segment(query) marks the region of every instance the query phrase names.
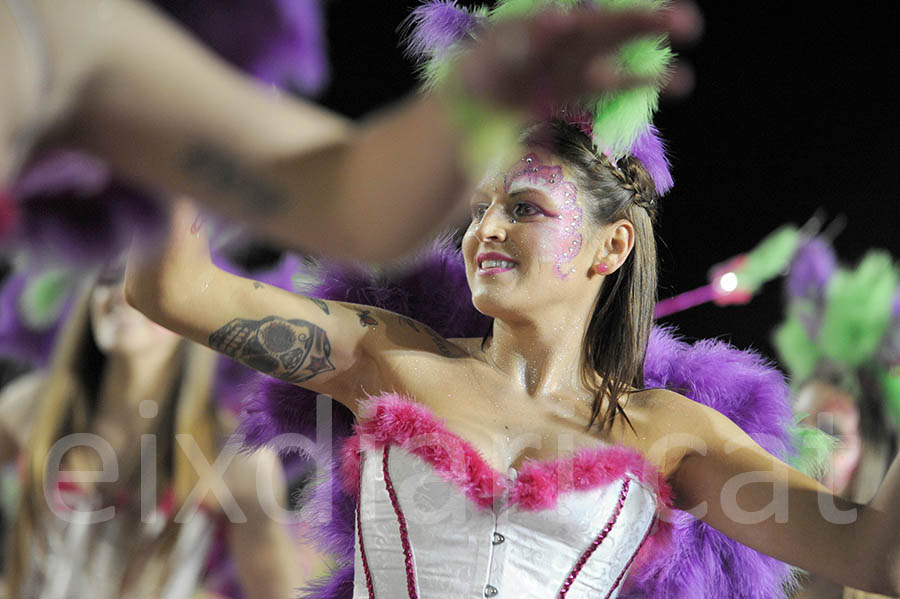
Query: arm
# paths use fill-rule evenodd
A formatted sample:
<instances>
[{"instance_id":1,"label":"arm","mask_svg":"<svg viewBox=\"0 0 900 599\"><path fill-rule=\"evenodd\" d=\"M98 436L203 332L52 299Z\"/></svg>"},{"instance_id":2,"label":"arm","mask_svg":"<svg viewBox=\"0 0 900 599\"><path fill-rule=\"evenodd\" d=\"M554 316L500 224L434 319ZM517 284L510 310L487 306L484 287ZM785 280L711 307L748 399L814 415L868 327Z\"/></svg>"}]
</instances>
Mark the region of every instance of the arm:
<instances>
[{"instance_id":1,"label":"arm","mask_svg":"<svg viewBox=\"0 0 900 599\"><path fill-rule=\"evenodd\" d=\"M267 93L224 65L147 5L131 0L74 0L61 4L52 0L33 0L44 29L54 74L40 113L47 124L66 125L67 139L105 158L127 175L172 193L187 193L233 217L238 217L289 248L313 247L332 255L374 260L401 254L447 218L464 187L457 158L459 141L441 102L435 97L415 98L357 128L344 119L311 104ZM679 20L642 13L595 18L582 14L568 19L580 27L551 26L536 20L506 24L506 41L512 35L528 35L534 42L533 51L512 66L503 56L502 45L489 36L469 60L473 90L499 101L528 109L537 94L548 101L546 81L522 66L541 63L546 54L570 53L573 69L553 69L558 93L570 98L598 85L608 87L628 83L613 79L595 83L585 78L586 67L599 55L606 55L624 39L643 34L679 29ZM0 134L6 147L36 99L31 81L40 78L26 71L24 60L10 69L13 92L0 107ZM15 32L10 15L0 11L0 31ZM7 177L12 170L4 163L0 176ZM6 43L23 55L21 44ZM0 73L9 60L0 55ZM11 151L0 147L0 160Z\"/></svg>"},{"instance_id":2,"label":"arm","mask_svg":"<svg viewBox=\"0 0 900 599\"><path fill-rule=\"evenodd\" d=\"M224 354L262 372L333 397L355 411L355 399L365 392L373 393L397 384L383 366L385 356L393 349L447 353L435 340L435 334L422 325L383 310L341 302L312 299L227 273L214 266L210 259L207 241L195 219L196 210L189 203L181 202L175 205L169 238L161 249L145 256L132 255L126 273L125 292L129 303L166 328Z\"/></svg>"},{"instance_id":3,"label":"arm","mask_svg":"<svg viewBox=\"0 0 900 599\"><path fill-rule=\"evenodd\" d=\"M868 506L862 506L835 496L819 483L778 460L764 450L736 425L717 412L672 393L670 402L680 407L670 412L680 430L698 431L691 446L671 477L679 509L685 509L734 539L752 548L845 585L873 592L894 595L900 593L897 556L900 539L900 471L896 461L876 499Z\"/></svg>"}]
</instances>

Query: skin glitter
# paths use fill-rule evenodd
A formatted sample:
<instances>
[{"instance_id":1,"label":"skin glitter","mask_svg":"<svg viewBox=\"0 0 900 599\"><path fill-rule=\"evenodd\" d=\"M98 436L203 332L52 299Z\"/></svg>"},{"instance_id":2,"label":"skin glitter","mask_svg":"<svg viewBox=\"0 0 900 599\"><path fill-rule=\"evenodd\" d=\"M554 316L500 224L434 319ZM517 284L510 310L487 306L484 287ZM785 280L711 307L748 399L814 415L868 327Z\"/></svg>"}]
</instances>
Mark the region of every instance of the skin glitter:
<instances>
[{"instance_id":1,"label":"skin glitter","mask_svg":"<svg viewBox=\"0 0 900 599\"><path fill-rule=\"evenodd\" d=\"M581 226L582 220L582 210L577 202L577 189L575 185L564 178L561 166L543 164L535 153L529 153L504 177L505 193L510 194L524 188L537 189L546 194L554 203L559 212L556 216L556 226L552 230L550 237L555 265L555 273L560 279L564 280L575 271L567 265L579 254L582 244Z\"/></svg>"}]
</instances>

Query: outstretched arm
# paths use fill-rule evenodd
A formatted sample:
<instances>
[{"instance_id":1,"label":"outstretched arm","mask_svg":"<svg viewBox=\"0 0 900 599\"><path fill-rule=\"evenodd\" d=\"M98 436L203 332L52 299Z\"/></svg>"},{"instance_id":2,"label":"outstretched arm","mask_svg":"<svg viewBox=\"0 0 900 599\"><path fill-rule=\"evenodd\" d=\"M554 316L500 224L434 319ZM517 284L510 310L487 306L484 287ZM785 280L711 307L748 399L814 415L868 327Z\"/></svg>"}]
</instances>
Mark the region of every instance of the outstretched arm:
<instances>
[{"instance_id":1,"label":"outstretched arm","mask_svg":"<svg viewBox=\"0 0 900 599\"><path fill-rule=\"evenodd\" d=\"M180 335L207 346L264 373L333 397L355 411L355 399L364 394L402 386L402 381L393 380L387 361L397 351L423 351L453 357L451 346L426 326L388 311L361 305L306 297L225 272L212 263L206 238L196 209L188 202L176 202L168 237L162 247L143 254L136 248L132 253L126 272L125 291L128 302L156 322Z\"/></svg>"},{"instance_id":2,"label":"outstretched arm","mask_svg":"<svg viewBox=\"0 0 900 599\"><path fill-rule=\"evenodd\" d=\"M450 124L446 106L436 97L416 97L357 126L315 105L264 91L224 65L148 5L132 0L28 0L35 8L51 67L43 85L39 60L29 60L28 49L6 4L0 5L0 73L5 90L0 102L0 184L12 176L16 141L37 133L36 141L48 143L48 129L110 161L121 172L172 194L185 193L245 222L288 248L313 249L332 255L377 260L401 254L450 217L465 187L458 160L459 135ZM635 84L589 68L629 38L650 33L691 29L688 19L646 13L597 16L581 13L564 19L517 21L487 33L463 67L472 91L495 101L526 109L541 101L575 97L593 89ZM524 55L509 59L509 41L525 37ZM571 67L538 74L532 64L566 64Z\"/></svg>"},{"instance_id":3,"label":"outstretched arm","mask_svg":"<svg viewBox=\"0 0 900 599\"><path fill-rule=\"evenodd\" d=\"M687 510L734 539L754 549L845 585L864 590L893 596L900 593L900 468L895 462L875 499L866 507L838 497L819 483L780 461L764 450L736 425L718 412L671 393L671 400L682 407L672 411L672 417L680 421L672 426L698 432L672 477L679 508Z\"/></svg>"}]
</instances>

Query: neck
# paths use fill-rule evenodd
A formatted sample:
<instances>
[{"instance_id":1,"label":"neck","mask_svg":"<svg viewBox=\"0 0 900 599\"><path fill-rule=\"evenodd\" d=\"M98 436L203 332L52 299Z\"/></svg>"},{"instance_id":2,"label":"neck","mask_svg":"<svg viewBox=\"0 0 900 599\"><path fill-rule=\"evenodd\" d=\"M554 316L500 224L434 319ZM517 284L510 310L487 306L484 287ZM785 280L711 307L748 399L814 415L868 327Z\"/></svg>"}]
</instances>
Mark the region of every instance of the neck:
<instances>
[{"instance_id":1,"label":"neck","mask_svg":"<svg viewBox=\"0 0 900 599\"><path fill-rule=\"evenodd\" d=\"M485 346L485 353L488 361L531 396L570 394L580 394L585 388L583 377L583 341L588 321L586 310L585 316L578 318L568 318L561 313L555 317L523 321L495 320L491 338Z\"/></svg>"}]
</instances>

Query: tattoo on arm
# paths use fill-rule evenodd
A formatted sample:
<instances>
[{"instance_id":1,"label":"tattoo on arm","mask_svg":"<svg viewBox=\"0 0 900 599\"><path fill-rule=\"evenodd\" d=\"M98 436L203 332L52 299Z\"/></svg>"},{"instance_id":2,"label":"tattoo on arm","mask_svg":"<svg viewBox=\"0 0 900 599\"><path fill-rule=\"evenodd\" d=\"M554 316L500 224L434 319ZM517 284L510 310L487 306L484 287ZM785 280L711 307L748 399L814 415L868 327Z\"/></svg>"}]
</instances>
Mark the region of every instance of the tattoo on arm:
<instances>
[{"instance_id":1,"label":"tattoo on arm","mask_svg":"<svg viewBox=\"0 0 900 599\"><path fill-rule=\"evenodd\" d=\"M292 383L302 383L321 373L336 370L330 359L331 345L326 333L323 329L305 320L295 319L288 320L277 316L269 316L261 320L234 319L210 336L209 343L211 348L264 373Z\"/></svg>"},{"instance_id":2,"label":"tattoo on arm","mask_svg":"<svg viewBox=\"0 0 900 599\"><path fill-rule=\"evenodd\" d=\"M256 216L276 213L286 205L288 199L285 193L247 168L225 150L204 141L198 141L188 148L181 160L182 170L204 184L210 192L233 201L244 213Z\"/></svg>"},{"instance_id":3,"label":"tattoo on arm","mask_svg":"<svg viewBox=\"0 0 900 599\"><path fill-rule=\"evenodd\" d=\"M254 289L261 289L265 286L263 284L257 281L254 281L253 284Z\"/></svg>"},{"instance_id":4,"label":"tattoo on arm","mask_svg":"<svg viewBox=\"0 0 900 599\"><path fill-rule=\"evenodd\" d=\"M405 316L398 315L398 320L401 325L405 325L411 328L417 332L421 332L415 321Z\"/></svg>"},{"instance_id":5,"label":"tattoo on arm","mask_svg":"<svg viewBox=\"0 0 900 599\"><path fill-rule=\"evenodd\" d=\"M359 318L360 326L364 328L376 326L380 323L371 315L369 310L357 310L356 312Z\"/></svg>"},{"instance_id":6,"label":"tattoo on arm","mask_svg":"<svg viewBox=\"0 0 900 599\"><path fill-rule=\"evenodd\" d=\"M311 301L317 305L326 315L330 315L330 311L326 302L320 299L311 297L306 297Z\"/></svg>"}]
</instances>

